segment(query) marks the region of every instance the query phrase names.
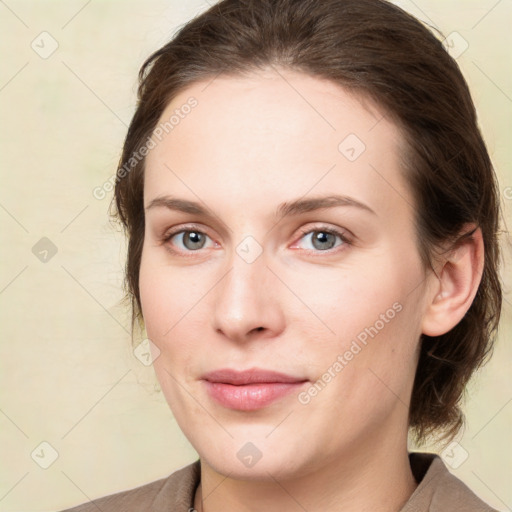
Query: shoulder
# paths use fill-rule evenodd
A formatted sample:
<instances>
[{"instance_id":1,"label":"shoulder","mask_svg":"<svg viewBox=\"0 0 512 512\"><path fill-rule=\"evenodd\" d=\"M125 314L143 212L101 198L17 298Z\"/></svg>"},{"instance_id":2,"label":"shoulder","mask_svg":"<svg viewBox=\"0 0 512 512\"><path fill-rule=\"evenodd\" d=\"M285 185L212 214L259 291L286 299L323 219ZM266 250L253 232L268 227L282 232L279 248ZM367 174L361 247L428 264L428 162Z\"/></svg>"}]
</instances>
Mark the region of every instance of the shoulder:
<instances>
[{"instance_id":1,"label":"shoulder","mask_svg":"<svg viewBox=\"0 0 512 512\"><path fill-rule=\"evenodd\" d=\"M427 453L410 453L411 467L415 477L419 484L411 497L400 512L443 512L447 510L455 512L498 512L479 498L460 480L450 473L438 455Z\"/></svg>"},{"instance_id":2,"label":"shoulder","mask_svg":"<svg viewBox=\"0 0 512 512\"><path fill-rule=\"evenodd\" d=\"M135 488L92 500L72 508L61 511L62 512L100 512L112 512L122 510L126 512L139 512L175 510L187 512L193 502L195 490L199 482L200 474L199 459L193 463L178 470L166 477Z\"/></svg>"}]
</instances>

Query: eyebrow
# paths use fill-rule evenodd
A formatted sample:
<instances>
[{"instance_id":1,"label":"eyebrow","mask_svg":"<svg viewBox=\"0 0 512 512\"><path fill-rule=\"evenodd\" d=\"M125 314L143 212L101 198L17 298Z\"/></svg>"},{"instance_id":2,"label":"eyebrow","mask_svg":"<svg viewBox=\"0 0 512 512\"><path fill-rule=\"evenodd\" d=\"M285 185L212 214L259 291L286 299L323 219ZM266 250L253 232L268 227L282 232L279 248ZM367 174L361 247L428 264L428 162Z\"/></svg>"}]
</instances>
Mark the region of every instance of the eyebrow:
<instances>
[{"instance_id":1,"label":"eyebrow","mask_svg":"<svg viewBox=\"0 0 512 512\"><path fill-rule=\"evenodd\" d=\"M279 205L276 211L276 217L281 218L289 216L297 215L317 210L343 206L354 207L376 215L375 211L373 210L367 205L353 198L341 195L330 195L328 196L314 197L305 199L301 198L290 202L286 202Z\"/></svg>"},{"instance_id":2,"label":"eyebrow","mask_svg":"<svg viewBox=\"0 0 512 512\"><path fill-rule=\"evenodd\" d=\"M344 206L347 207L354 207L370 213L376 215L375 211L365 204L351 197L340 195L331 195L327 196L315 197L305 199L301 198L288 202L281 203L277 208L275 214L276 218L281 219L285 217L294 216L322 209ZM181 199L166 195L157 197L152 200L145 209L146 211L157 207L164 207L171 210L179 211L185 213L198 215L209 218L215 217L204 207L200 203L188 200Z\"/></svg>"}]
</instances>

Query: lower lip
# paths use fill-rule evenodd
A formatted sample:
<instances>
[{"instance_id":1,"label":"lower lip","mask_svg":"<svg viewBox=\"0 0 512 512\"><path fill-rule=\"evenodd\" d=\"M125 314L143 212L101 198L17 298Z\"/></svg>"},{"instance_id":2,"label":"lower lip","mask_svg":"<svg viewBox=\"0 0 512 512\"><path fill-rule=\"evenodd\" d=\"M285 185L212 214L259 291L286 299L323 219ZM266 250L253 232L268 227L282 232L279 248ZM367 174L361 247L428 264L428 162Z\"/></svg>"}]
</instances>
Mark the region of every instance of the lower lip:
<instances>
[{"instance_id":1,"label":"lower lip","mask_svg":"<svg viewBox=\"0 0 512 512\"><path fill-rule=\"evenodd\" d=\"M220 404L227 408L246 411L257 410L269 405L275 401L298 390L306 382L286 383L258 383L243 385L234 385L228 384L205 381L209 395Z\"/></svg>"}]
</instances>

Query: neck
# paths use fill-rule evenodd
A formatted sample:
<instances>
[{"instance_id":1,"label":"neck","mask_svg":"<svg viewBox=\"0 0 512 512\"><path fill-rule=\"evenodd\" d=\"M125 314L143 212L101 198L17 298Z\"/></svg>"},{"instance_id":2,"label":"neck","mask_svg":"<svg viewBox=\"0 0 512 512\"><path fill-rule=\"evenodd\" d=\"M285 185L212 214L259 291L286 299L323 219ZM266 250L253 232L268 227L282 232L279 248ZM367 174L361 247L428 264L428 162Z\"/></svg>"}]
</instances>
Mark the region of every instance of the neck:
<instances>
[{"instance_id":1,"label":"neck","mask_svg":"<svg viewBox=\"0 0 512 512\"><path fill-rule=\"evenodd\" d=\"M298 477L279 481L270 476L264 481L237 480L220 474L201 459L201 482L196 493L194 507L197 512L236 512L256 511L275 512L285 510L289 511L328 512L357 512L378 510L382 512L398 512L411 495L417 485L411 471L405 442L398 443L394 446L377 447L366 439L360 446L341 457L326 462L320 468Z\"/></svg>"}]
</instances>

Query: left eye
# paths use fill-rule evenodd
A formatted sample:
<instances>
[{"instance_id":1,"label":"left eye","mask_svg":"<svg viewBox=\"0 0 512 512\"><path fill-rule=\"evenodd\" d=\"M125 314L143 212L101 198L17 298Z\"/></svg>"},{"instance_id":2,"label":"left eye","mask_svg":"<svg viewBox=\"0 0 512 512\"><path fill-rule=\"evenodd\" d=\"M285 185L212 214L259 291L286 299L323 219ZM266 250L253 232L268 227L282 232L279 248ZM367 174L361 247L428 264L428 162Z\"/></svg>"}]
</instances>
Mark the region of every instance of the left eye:
<instances>
[{"instance_id":1,"label":"left eye","mask_svg":"<svg viewBox=\"0 0 512 512\"><path fill-rule=\"evenodd\" d=\"M343 234L331 229L323 229L318 229L312 230L303 233L301 239L307 240L312 247L313 248L306 248L307 250L326 251L347 243L349 242ZM336 239L340 239L340 243L336 244Z\"/></svg>"}]
</instances>

